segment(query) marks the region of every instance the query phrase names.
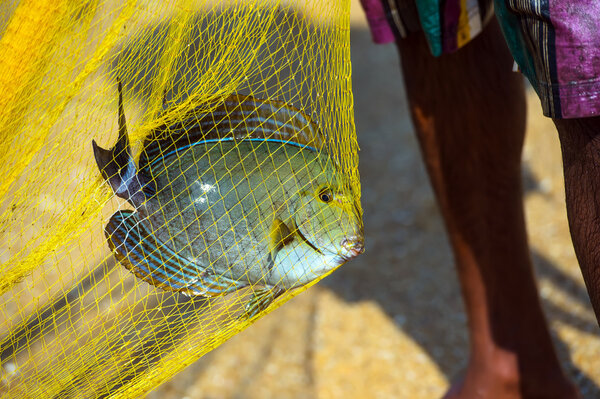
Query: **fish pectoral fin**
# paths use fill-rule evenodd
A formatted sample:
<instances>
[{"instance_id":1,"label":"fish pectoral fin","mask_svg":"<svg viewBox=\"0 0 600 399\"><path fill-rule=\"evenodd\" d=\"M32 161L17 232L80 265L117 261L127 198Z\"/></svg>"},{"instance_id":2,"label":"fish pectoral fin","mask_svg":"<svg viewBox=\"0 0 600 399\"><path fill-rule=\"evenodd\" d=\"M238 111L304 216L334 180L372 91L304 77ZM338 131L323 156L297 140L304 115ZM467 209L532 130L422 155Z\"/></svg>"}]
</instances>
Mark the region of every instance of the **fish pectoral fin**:
<instances>
[{"instance_id":1,"label":"fish pectoral fin","mask_svg":"<svg viewBox=\"0 0 600 399\"><path fill-rule=\"evenodd\" d=\"M271 227L270 236L270 253L271 261L274 262L278 252L285 246L289 244L294 241L294 233L284 222L279 219L275 219Z\"/></svg>"},{"instance_id":2,"label":"fish pectoral fin","mask_svg":"<svg viewBox=\"0 0 600 399\"><path fill-rule=\"evenodd\" d=\"M261 312L268 308L273 301L282 294L284 293L284 290L277 288L274 289L266 288L255 290L252 297L245 307L244 312L241 318L246 319L251 319L258 315Z\"/></svg>"},{"instance_id":3,"label":"fish pectoral fin","mask_svg":"<svg viewBox=\"0 0 600 399\"><path fill-rule=\"evenodd\" d=\"M157 239L143 222L139 220L137 213L130 211L118 211L111 218L105 229L105 234L112 249L120 263L129 270L138 278L152 285L165 290L183 292L189 295L214 296L233 291L241 287L238 282L223 276L216 276L208 272L203 268L175 252L164 243Z\"/></svg>"}]
</instances>

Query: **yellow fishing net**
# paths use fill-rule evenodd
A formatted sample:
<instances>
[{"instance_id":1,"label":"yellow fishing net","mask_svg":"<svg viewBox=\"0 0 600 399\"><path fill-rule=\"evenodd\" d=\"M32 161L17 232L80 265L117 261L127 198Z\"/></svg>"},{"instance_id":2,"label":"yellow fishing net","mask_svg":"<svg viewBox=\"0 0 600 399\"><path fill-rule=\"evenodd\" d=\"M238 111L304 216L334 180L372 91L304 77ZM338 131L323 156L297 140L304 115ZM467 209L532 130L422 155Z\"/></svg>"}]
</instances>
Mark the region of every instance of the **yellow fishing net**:
<instances>
[{"instance_id":1,"label":"yellow fishing net","mask_svg":"<svg viewBox=\"0 0 600 399\"><path fill-rule=\"evenodd\" d=\"M17 0L0 3L0 397L138 397L174 374L362 251L362 229L350 76L349 31L349 0L198 0L194 1L132 0Z\"/></svg>"}]
</instances>

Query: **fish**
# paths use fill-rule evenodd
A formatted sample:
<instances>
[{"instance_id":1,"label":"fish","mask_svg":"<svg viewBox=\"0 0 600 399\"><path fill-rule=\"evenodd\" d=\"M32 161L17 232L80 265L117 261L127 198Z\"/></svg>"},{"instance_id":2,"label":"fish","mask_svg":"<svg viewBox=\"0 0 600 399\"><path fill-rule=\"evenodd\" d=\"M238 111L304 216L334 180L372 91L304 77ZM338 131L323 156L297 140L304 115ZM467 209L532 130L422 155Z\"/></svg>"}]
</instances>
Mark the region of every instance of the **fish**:
<instances>
[{"instance_id":1,"label":"fish","mask_svg":"<svg viewBox=\"0 0 600 399\"><path fill-rule=\"evenodd\" d=\"M123 89L118 81L118 140L109 151L92 141L93 153L101 174L116 196L124 199L134 208L120 210L113 214L104 230L109 246L120 263L138 278L160 289L178 292L191 296L216 297L251 286L253 292L244 309L244 317L253 318L284 292L307 284L364 252L363 230L355 195L326 149L327 139L315 122L300 110L282 101L259 99L249 95L231 94L212 103L194 107L175 122L166 123L152 130L145 138L138 163L134 159L129 141L123 103Z\"/></svg>"}]
</instances>

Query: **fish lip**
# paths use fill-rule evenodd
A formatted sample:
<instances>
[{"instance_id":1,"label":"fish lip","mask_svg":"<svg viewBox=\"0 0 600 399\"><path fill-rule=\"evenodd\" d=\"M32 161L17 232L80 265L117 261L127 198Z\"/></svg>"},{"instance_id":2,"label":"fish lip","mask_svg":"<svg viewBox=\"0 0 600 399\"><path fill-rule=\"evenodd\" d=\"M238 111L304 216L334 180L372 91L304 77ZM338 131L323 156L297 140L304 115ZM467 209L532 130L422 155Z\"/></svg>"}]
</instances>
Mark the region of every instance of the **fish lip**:
<instances>
[{"instance_id":1,"label":"fish lip","mask_svg":"<svg viewBox=\"0 0 600 399\"><path fill-rule=\"evenodd\" d=\"M357 257L361 252L356 252L352 251L352 255L343 255L341 254L339 255L341 259L345 262L349 261Z\"/></svg>"},{"instance_id":2,"label":"fish lip","mask_svg":"<svg viewBox=\"0 0 600 399\"><path fill-rule=\"evenodd\" d=\"M341 259L345 262L347 262L359 256L354 254L349 256L345 255L339 255Z\"/></svg>"},{"instance_id":3,"label":"fish lip","mask_svg":"<svg viewBox=\"0 0 600 399\"><path fill-rule=\"evenodd\" d=\"M346 261L352 260L364 252L364 239L359 236L352 236L354 237L347 238L342 241L342 247L351 254L350 255L340 254L341 257Z\"/></svg>"}]
</instances>

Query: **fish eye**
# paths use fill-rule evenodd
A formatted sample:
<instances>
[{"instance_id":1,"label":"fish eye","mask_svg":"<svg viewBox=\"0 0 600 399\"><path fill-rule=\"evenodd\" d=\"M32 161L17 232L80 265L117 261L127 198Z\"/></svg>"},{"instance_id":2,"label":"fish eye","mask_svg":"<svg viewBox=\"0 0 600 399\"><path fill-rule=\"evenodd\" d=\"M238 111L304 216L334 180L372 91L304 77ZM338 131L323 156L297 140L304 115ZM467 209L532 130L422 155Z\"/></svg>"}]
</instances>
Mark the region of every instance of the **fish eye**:
<instances>
[{"instance_id":1,"label":"fish eye","mask_svg":"<svg viewBox=\"0 0 600 399\"><path fill-rule=\"evenodd\" d=\"M332 201L333 199L333 195L330 190L329 188L322 188L319 192L318 197L319 195L319 199L325 203L328 203Z\"/></svg>"}]
</instances>

